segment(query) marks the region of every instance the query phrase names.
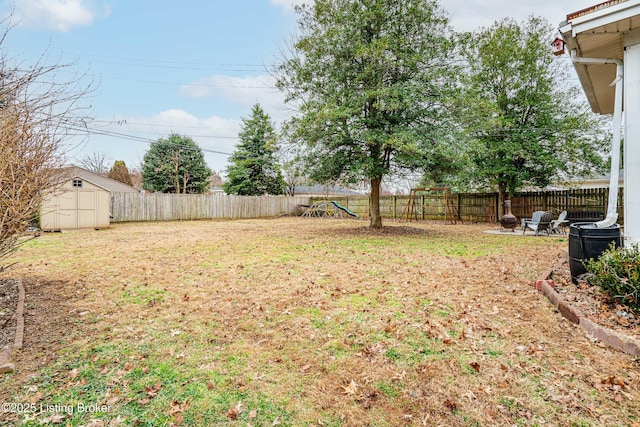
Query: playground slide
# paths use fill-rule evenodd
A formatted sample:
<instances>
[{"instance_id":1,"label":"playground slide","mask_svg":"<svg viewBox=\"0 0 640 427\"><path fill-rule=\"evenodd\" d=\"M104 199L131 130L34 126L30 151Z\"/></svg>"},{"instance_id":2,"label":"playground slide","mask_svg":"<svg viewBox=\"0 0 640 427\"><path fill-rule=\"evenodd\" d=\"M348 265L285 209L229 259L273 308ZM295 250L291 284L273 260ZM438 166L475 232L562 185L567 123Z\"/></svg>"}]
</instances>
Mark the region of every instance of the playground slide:
<instances>
[{"instance_id":1,"label":"playground slide","mask_svg":"<svg viewBox=\"0 0 640 427\"><path fill-rule=\"evenodd\" d=\"M335 201L332 201L333 205L337 208L341 210L349 215L354 217L357 219L359 219L359 215L351 211L347 208L341 205Z\"/></svg>"}]
</instances>

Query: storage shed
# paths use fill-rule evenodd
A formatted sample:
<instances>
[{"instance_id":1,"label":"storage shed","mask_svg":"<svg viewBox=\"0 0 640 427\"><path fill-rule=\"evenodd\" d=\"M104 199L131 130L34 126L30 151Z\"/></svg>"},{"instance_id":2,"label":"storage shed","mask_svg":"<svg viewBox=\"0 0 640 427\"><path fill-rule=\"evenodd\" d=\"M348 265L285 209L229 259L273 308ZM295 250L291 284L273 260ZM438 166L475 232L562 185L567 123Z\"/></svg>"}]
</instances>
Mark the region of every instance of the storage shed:
<instances>
[{"instance_id":1,"label":"storage shed","mask_svg":"<svg viewBox=\"0 0 640 427\"><path fill-rule=\"evenodd\" d=\"M106 228L110 226L110 192L139 192L135 188L76 166L64 169L61 182L55 185L56 189L44 202L40 212L40 228L44 231L59 231L65 229L93 228L95 229Z\"/></svg>"}]
</instances>

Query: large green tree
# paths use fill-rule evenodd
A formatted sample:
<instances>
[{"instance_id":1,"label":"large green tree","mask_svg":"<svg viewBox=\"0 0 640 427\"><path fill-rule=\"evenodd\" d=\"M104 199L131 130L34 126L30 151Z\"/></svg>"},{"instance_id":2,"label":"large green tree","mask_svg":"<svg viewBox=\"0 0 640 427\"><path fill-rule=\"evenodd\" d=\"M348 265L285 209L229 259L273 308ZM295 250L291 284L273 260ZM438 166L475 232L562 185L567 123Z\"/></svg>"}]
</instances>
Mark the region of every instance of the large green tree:
<instances>
[{"instance_id":1,"label":"large green tree","mask_svg":"<svg viewBox=\"0 0 640 427\"><path fill-rule=\"evenodd\" d=\"M379 201L382 178L398 170L427 168L429 158L438 144L447 143L448 132L445 124L449 115L444 107L451 86L453 69L448 58L453 48L447 18L436 0L316 0L312 6L299 6L299 35L278 68L278 87L286 92L288 100L299 108L299 114L287 124L293 139L306 146L310 179L320 182L340 179L347 182L369 181L371 186L371 228L382 228Z\"/></svg>"},{"instance_id":2,"label":"large green tree","mask_svg":"<svg viewBox=\"0 0 640 427\"><path fill-rule=\"evenodd\" d=\"M142 171L143 188L147 190L166 193L204 193L208 191L211 171L206 164L202 150L191 138L174 133L151 144L150 148L143 158Z\"/></svg>"},{"instance_id":3,"label":"large green tree","mask_svg":"<svg viewBox=\"0 0 640 427\"><path fill-rule=\"evenodd\" d=\"M239 136L240 142L230 159L230 164L227 169L227 181L222 185L225 192L229 194L248 195L283 194L285 185L280 168L275 157L277 149L276 133L269 117L258 104L253 107L251 117L243 119Z\"/></svg>"},{"instance_id":4,"label":"large green tree","mask_svg":"<svg viewBox=\"0 0 640 427\"><path fill-rule=\"evenodd\" d=\"M470 138L468 150L472 165L470 180L498 190L501 209L504 200L526 185L543 187L563 178L582 176L595 172L602 164L603 134L600 121L591 113L578 88L568 83L567 73L569 62L564 58L554 58L548 41L554 38L554 29L542 18L532 17L523 23L505 19L469 35L467 47L468 72L464 87L463 124Z\"/></svg>"}]
</instances>

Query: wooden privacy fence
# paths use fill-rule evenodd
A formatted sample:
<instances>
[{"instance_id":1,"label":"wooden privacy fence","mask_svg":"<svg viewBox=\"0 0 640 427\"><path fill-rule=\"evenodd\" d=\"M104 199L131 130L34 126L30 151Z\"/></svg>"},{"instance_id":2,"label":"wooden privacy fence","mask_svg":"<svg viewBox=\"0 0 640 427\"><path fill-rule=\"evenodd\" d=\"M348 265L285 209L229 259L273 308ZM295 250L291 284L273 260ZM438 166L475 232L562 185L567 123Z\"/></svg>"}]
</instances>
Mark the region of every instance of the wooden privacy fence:
<instances>
[{"instance_id":1,"label":"wooden privacy fence","mask_svg":"<svg viewBox=\"0 0 640 427\"><path fill-rule=\"evenodd\" d=\"M608 197L608 188L598 188L594 189L581 189L550 191L544 191L520 193L512 198L512 213L518 217L530 217L535 210L548 210L553 212L555 217L564 210L571 212L600 212L606 216ZM455 193L450 196L461 220L469 222L496 222L499 218L497 193ZM446 202L445 195L441 192L432 192L418 196L416 202L418 219L427 220L444 220L446 213ZM380 200L380 210L383 217L388 218L405 219L409 196L383 196ZM344 197L328 198L338 202L364 218L369 217L369 198L365 196L358 197ZM618 205L619 223L623 225L623 189L619 188ZM312 198L312 202L327 199L325 198Z\"/></svg>"},{"instance_id":2,"label":"wooden privacy fence","mask_svg":"<svg viewBox=\"0 0 640 427\"><path fill-rule=\"evenodd\" d=\"M146 221L194 220L201 219L229 219L275 217L283 215L299 214L299 205L310 205L310 197L262 196L243 196L184 194L111 193L111 222Z\"/></svg>"},{"instance_id":3,"label":"wooden privacy fence","mask_svg":"<svg viewBox=\"0 0 640 427\"><path fill-rule=\"evenodd\" d=\"M253 218L276 217L282 215L302 214L305 210L300 206L307 206L317 201L334 200L363 218L370 217L370 200L368 196L346 197L266 196L191 195L177 194L111 193L111 208L112 222L141 221L160 221L179 220ZM556 216L564 210L571 212L596 212L607 213L608 188L599 188L519 193L512 200L512 213L518 217L530 217L535 210L550 210ZM456 208L460 218L466 222L495 222L499 219L498 208L498 195L494 193L460 193L451 195L451 202ZM415 201L417 219L444 220L446 213L446 200L443 192L432 192L417 197ZM409 196L382 196L380 202L380 209L383 217L388 218L402 219L407 217L406 213ZM623 189L620 187L618 205L619 223L623 225Z\"/></svg>"}]
</instances>

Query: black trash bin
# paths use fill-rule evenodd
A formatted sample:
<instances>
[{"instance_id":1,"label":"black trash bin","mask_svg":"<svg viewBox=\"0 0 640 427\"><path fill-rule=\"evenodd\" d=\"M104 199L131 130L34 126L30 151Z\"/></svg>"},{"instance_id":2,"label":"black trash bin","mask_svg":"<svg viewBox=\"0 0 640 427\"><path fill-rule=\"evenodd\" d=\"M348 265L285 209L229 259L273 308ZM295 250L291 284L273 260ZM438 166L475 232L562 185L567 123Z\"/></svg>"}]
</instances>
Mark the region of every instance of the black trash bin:
<instances>
[{"instance_id":1,"label":"black trash bin","mask_svg":"<svg viewBox=\"0 0 640 427\"><path fill-rule=\"evenodd\" d=\"M569 242L569 264L572 282L578 284L578 276L587 272L581 261L593 258L597 258L614 242L616 247L622 247L622 240L620 227L617 223L609 227L597 228L594 223L575 223L570 225Z\"/></svg>"}]
</instances>

